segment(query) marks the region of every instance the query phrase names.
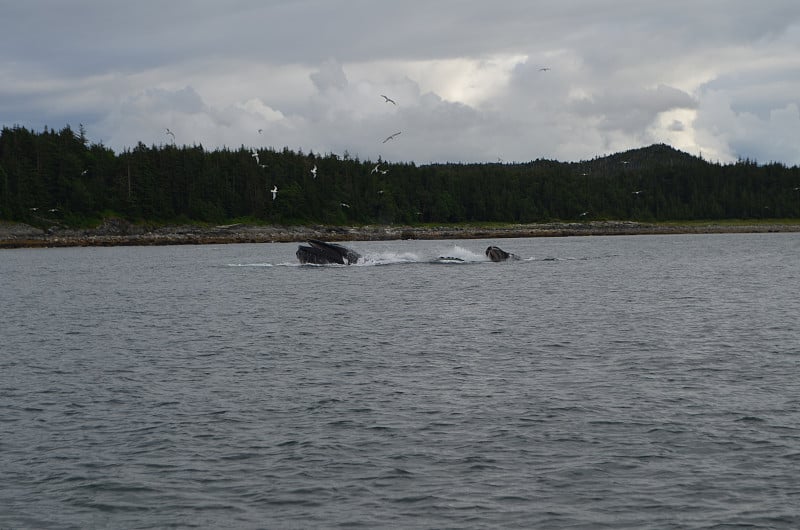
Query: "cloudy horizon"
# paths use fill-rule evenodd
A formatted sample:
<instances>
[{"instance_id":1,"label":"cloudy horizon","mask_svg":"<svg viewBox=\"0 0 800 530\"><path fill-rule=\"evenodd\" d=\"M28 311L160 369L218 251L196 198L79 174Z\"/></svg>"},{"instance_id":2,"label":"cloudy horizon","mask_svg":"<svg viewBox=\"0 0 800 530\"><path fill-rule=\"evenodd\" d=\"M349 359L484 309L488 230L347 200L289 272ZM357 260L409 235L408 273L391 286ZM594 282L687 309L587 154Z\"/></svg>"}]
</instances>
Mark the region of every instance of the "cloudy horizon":
<instances>
[{"instance_id":1,"label":"cloudy horizon","mask_svg":"<svg viewBox=\"0 0 800 530\"><path fill-rule=\"evenodd\" d=\"M542 158L575 162L660 142L724 164L741 158L800 166L800 53L800 3L778 0L760 4L738 0L727 1L652 3L629 0L553 2L447 0L431 4L413 0L400 4L347 0L192 2L155 3L150 0L120 6L96 0L34 0L4 7L0 23L0 125L35 129L85 126L89 140L120 152L139 143L162 145L171 141L165 129L175 133L176 143L214 148L265 147L340 154L398 162L521 162Z\"/></svg>"}]
</instances>

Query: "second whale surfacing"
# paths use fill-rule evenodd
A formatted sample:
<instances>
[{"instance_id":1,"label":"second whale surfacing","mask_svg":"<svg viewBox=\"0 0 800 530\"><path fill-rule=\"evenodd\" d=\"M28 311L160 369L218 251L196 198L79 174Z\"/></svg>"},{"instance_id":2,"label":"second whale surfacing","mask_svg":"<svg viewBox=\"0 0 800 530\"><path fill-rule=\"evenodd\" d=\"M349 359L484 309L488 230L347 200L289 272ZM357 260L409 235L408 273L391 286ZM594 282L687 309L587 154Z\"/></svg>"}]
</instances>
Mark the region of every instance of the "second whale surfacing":
<instances>
[{"instance_id":1,"label":"second whale surfacing","mask_svg":"<svg viewBox=\"0 0 800 530\"><path fill-rule=\"evenodd\" d=\"M300 245L296 253L298 260L303 264L315 264L319 265L332 264L338 264L349 265L357 262L362 256L358 253L342 245L324 242L319 240L308 240L308 246Z\"/></svg>"},{"instance_id":2,"label":"second whale surfacing","mask_svg":"<svg viewBox=\"0 0 800 530\"><path fill-rule=\"evenodd\" d=\"M519 256L505 251L496 246L492 245L486 249L485 254L493 262L499 262L509 260L520 260Z\"/></svg>"}]
</instances>

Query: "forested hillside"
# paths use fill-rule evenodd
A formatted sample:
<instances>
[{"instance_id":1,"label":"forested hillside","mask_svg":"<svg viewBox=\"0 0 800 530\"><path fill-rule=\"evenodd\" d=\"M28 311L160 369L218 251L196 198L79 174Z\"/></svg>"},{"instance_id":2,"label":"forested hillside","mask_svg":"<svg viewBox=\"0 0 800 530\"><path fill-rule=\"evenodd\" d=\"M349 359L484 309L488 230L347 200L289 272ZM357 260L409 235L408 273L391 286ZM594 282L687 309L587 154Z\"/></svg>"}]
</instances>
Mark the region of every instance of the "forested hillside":
<instances>
[{"instance_id":1,"label":"forested hillside","mask_svg":"<svg viewBox=\"0 0 800 530\"><path fill-rule=\"evenodd\" d=\"M603 219L650 221L666 220L784 218L800 218L800 168L774 164L761 165L748 160L726 165L708 162L661 144L582 162L537 160L525 163L447 164L421 165L362 160L347 155L306 153L271 148L205 149L201 146L139 145L120 153L87 141L84 129L36 132L17 126L0 132L0 219L39 225L87 225L109 216L123 217L132 221L221 223L235 219L278 224L360 224L486 222L528 222Z\"/></svg>"}]
</instances>

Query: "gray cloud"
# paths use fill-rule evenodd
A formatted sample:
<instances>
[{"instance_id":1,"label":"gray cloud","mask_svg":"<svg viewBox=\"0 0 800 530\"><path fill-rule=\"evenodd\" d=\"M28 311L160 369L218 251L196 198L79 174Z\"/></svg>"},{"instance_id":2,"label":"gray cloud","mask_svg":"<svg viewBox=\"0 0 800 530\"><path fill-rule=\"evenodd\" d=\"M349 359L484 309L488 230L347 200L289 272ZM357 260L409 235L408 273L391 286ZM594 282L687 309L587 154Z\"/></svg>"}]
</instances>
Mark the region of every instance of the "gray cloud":
<instances>
[{"instance_id":1,"label":"gray cloud","mask_svg":"<svg viewBox=\"0 0 800 530\"><path fill-rule=\"evenodd\" d=\"M691 109L696 107L696 103L688 93L664 85L660 85L653 89L647 89L639 87L624 88L614 92L601 92L591 99L584 99L576 102L573 106L578 115L587 116L594 116L600 118L599 127L610 130L618 130L626 133L633 134L644 129L653 122L656 116L665 111L682 108Z\"/></svg>"},{"instance_id":2,"label":"gray cloud","mask_svg":"<svg viewBox=\"0 0 800 530\"><path fill-rule=\"evenodd\" d=\"M680 132L681 132L687 129L684 123L678 120L673 120L668 127L669 131Z\"/></svg>"},{"instance_id":3,"label":"gray cloud","mask_svg":"<svg viewBox=\"0 0 800 530\"><path fill-rule=\"evenodd\" d=\"M310 74L310 78L319 91L325 91L331 88L342 89L346 87L348 83L346 76L342 68L341 64L334 60L329 60L322 65L318 70Z\"/></svg>"},{"instance_id":4,"label":"gray cloud","mask_svg":"<svg viewBox=\"0 0 800 530\"><path fill-rule=\"evenodd\" d=\"M0 124L34 127L85 124L90 137L119 150L141 142L160 143L166 126L188 143L202 143L206 148L258 144L413 161L462 161L527 160L540 157L578 159L659 141L726 161L741 157L800 163L795 145L800 71L796 50L800 37L800 5L792 0L775 0L766 8L750 1L642 3L633 0L554 2L418 1L376 4L367 0L193 1L120 3L80 0L67 4L54 0L33 0L4 6L0 24ZM398 129L404 132L397 140L382 145L379 140ZM390 93L399 103L396 108L383 103L380 93Z\"/></svg>"}]
</instances>

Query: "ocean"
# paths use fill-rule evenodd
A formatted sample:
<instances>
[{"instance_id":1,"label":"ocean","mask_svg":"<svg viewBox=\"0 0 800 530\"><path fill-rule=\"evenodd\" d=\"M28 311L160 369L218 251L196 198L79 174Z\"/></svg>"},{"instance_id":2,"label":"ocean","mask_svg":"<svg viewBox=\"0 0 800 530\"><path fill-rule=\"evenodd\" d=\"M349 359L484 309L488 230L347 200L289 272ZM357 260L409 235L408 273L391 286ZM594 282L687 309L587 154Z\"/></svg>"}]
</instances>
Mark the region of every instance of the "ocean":
<instances>
[{"instance_id":1,"label":"ocean","mask_svg":"<svg viewBox=\"0 0 800 530\"><path fill-rule=\"evenodd\" d=\"M800 233L766 234L623 236L478 240L351 242L364 259L354 266L300 265L294 255L298 244L30 249L0 250L0 528L585 528L800 528ZM521 256L519 260L493 264L482 253L490 243Z\"/></svg>"}]
</instances>

